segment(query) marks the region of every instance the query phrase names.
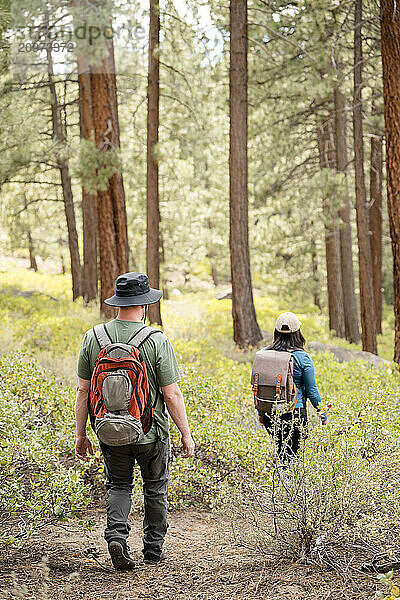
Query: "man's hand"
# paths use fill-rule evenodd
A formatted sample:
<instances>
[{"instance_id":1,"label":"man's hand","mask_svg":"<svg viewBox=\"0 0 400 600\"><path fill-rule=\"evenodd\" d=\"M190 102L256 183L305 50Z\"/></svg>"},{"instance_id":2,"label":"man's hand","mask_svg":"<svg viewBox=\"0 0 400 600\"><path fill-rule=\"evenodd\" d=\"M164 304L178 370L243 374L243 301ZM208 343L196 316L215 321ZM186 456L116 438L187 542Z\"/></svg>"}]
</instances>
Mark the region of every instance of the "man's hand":
<instances>
[{"instance_id":1,"label":"man's hand","mask_svg":"<svg viewBox=\"0 0 400 600\"><path fill-rule=\"evenodd\" d=\"M187 435L182 435L181 440L182 444L183 454L182 456L186 458L193 457L194 455L195 444L193 439L191 435L189 434L185 434Z\"/></svg>"},{"instance_id":2,"label":"man's hand","mask_svg":"<svg viewBox=\"0 0 400 600\"><path fill-rule=\"evenodd\" d=\"M75 451L75 455L79 460L88 461L90 458L87 453L88 451L90 455L94 455L94 453L90 439L86 436L77 436L76 441Z\"/></svg>"},{"instance_id":3,"label":"man's hand","mask_svg":"<svg viewBox=\"0 0 400 600\"><path fill-rule=\"evenodd\" d=\"M182 393L177 383L173 383L162 387L163 396L169 413L172 419L177 426L181 434L181 438L183 453L183 457L193 457L195 445L190 432L190 428L187 419L185 406Z\"/></svg>"}]
</instances>

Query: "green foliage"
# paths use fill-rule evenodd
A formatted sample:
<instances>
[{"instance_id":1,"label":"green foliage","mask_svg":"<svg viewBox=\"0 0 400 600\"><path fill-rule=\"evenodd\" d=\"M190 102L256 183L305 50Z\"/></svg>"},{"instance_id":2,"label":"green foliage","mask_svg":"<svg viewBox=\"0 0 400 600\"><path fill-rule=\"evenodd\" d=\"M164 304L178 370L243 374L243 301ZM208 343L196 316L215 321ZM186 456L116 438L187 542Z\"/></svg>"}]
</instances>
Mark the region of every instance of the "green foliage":
<instances>
[{"instance_id":1,"label":"green foliage","mask_svg":"<svg viewBox=\"0 0 400 600\"><path fill-rule=\"evenodd\" d=\"M45 524L59 521L72 516L80 517L79 512L87 505L89 498L80 479L80 470L73 466L74 440L70 430L73 411L73 390L63 388L55 383L53 375L38 368L32 355L16 353L3 356L0 361L0 500L2 529L0 535L0 544L22 543L36 530Z\"/></svg>"},{"instance_id":2,"label":"green foliage","mask_svg":"<svg viewBox=\"0 0 400 600\"><path fill-rule=\"evenodd\" d=\"M338 220L334 212L346 198L354 200L353 162L349 151L346 177L320 169L317 140L319 126L333 110L333 88L339 83L346 99L348 146L351 139L352 45L353 25L350 7L342 3L304 1L289 6L287 2L276 2L269 6L257 0L249 4L249 233L253 280L264 293L293 295L294 288L300 303L312 301L315 293L326 305L324 223ZM160 171L160 205L162 241L162 283L169 288L183 287L187 290L212 285L214 279L227 283L230 277L228 241L229 65L228 6L219 3L198 5L190 0L177 6L171 1L161 8L160 69L160 130L156 153ZM54 0L46 3L55 31L86 25L101 29L113 19L116 32L114 39L122 151L99 152L91 141L79 141L79 108L75 64L77 55L102 57L105 46L102 34L91 44L89 29L70 54L53 52L56 70L56 88L66 127L67 143L61 148L70 161L78 230L81 234L80 201L82 183L91 191L104 188L109 176L122 167L126 197L128 229L136 269L145 269L145 203L146 159L147 11L138 1L117 3L107 0L94 10L90 3L67 4ZM45 59L37 53L17 53L14 81L11 68L0 82L0 108L3 118L0 159L1 209L2 251L27 254L29 232L36 255L68 264L64 216L57 203L61 198L56 160L57 149L52 134ZM373 2L364 3L364 112L366 164L369 159L368 134L382 133L381 68L377 29L380 23ZM14 27L10 33L14 46L20 41L32 41L25 27L43 23L43 0L36 0L27 7L19 0L14 1ZM392 262L389 235L383 235L383 264L385 301L392 303ZM130 34L136 26L144 27L142 40ZM352 210L354 257L356 253L355 217ZM387 219L383 210L383 230L388 231ZM322 211L323 202L329 203L331 210Z\"/></svg>"},{"instance_id":3,"label":"green foliage","mask_svg":"<svg viewBox=\"0 0 400 600\"><path fill-rule=\"evenodd\" d=\"M109 148L105 151L98 149L92 140L81 139L80 144L80 159L74 170L75 175L79 178L83 187L89 192L95 194L98 190L102 191L107 190L108 182L112 175L119 171L121 166L120 154L120 150L116 148Z\"/></svg>"},{"instance_id":4,"label":"green foliage","mask_svg":"<svg viewBox=\"0 0 400 600\"><path fill-rule=\"evenodd\" d=\"M323 558L322 539L324 551L338 538L352 542L358 537L388 551L397 534L400 499L396 479L400 457L398 453L400 377L392 367L373 369L361 361L339 364L328 354L314 356L318 384L331 422L323 429L311 412L310 434L304 452L303 460L281 475L275 469L272 441L256 420L249 380L251 353L236 352L230 344L230 300L216 301L207 292L163 303L166 331L171 338L182 370L181 384L197 448L194 460L185 460L179 454L180 436L174 425L171 430L173 446L169 502L172 509L194 506L229 509L237 507L238 535L265 551L297 557L313 551ZM1 456L6 470L15 469L6 479L5 494L15 502L16 509L6 503L7 522L11 523L4 541L12 539L15 518L24 522L27 514L39 513L36 523L62 515L74 514L84 504L94 489L101 490L103 477L100 453L84 468L72 460L74 437L73 408L74 388L61 385L40 365L45 364L57 372L57 380L67 379L74 386L74 366L82 335L96 320L95 312L69 300L68 277L42 275L16 269L0 279L1 286L7 293L1 295L1 329L13 331L13 340L1 362L1 436L5 441ZM299 305L295 306L303 323L303 331L308 338L331 341L325 318L313 307ZM287 302L257 297L256 302L260 324L271 333L277 313L288 306ZM271 494L272 488L279 529L279 536L272 529ZM137 475L134 494L135 507L142 506L141 481ZM23 296L16 294L39 289L42 294ZM11 353L22 341L24 354ZM61 494L63 486L70 491L68 499ZM27 465L31 465L32 477L26 478ZM258 527L252 527L249 515L253 516ZM43 293L58 298L57 303Z\"/></svg>"},{"instance_id":5,"label":"green foliage","mask_svg":"<svg viewBox=\"0 0 400 600\"><path fill-rule=\"evenodd\" d=\"M313 552L325 557L334 544L366 542L388 551L393 545L400 528L400 521L396 518L400 496L396 480L400 426L398 418L400 375L391 373L387 368L371 369L360 361L339 365L326 356L316 359L317 380L330 416L330 425L324 428L312 428L301 460L293 462L290 468L283 472L272 470L266 473L262 485L249 485L251 492L245 499L245 504L256 517L259 529L246 532L267 552L271 550L298 558ZM275 514L275 523L270 517ZM271 489L274 494L271 502Z\"/></svg>"},{"instance_id":6,"label":"green foliage","mask_svg":"<svg viewBox=\"0 0 400 600\"><path fill-rule=\"evenodd\" d=\"M48 276L21 269L9 269L6 273L0 273L0 310L2 314L3 332L11 331L15 342L19 348L24 349L45 351L54 356L76 353L79 349L81 338L88 327L88 323L98 319L98 313L96 309L86 307L81 303L72 303L70 299L70 278L59 275Z\"/></svg>"},{"instance_id":7,"label":"green foliage","mask_svg":"<svg viewBox=\"0 0 400 600\"><path fill-rule=\"evenodd\" d=\"M388 592L386 593L380 590L376 592L376 596L375 596L377 600L395 600L396 598L400 598L400 590L399 583L393 582L393 571L389 571L388 573L378 575L377 577L379 584L387 588Z\"/></svg>"}]
</instances>

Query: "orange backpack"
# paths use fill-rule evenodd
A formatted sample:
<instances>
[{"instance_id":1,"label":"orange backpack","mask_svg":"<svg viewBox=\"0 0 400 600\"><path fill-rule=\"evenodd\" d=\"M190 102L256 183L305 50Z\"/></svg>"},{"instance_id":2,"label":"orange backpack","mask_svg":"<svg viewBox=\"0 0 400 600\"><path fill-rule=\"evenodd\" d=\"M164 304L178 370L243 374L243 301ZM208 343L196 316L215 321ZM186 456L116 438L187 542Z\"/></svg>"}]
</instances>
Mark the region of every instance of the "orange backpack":
<instances>
[{"instance_id":1,"label":"orange backpack","mask_svg":"<svg viewBox=\"0 0 400 600\"><path fill-rule=\"evenodd\" d=\"M111 446L119 446L138 443L150 429L153 419L154 407L151 403L147 367L140 350L144 341L159 330L144 326L132 335L126 344L113 342L104 324L98 324L93 329L94 335L101 349L96 361L91 380L89 400L89 410L93 427L100 441ZM149 366L154 373L152 366L148 360Z\"/></svg>"}]
</instances>

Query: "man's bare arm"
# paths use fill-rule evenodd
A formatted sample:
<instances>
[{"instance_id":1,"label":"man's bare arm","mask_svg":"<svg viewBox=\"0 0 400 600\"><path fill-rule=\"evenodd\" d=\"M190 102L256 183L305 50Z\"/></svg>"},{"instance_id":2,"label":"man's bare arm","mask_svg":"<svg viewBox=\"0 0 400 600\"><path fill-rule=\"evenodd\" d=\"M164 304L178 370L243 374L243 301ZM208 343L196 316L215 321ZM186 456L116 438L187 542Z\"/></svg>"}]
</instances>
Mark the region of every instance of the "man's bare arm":
<instances>
[{"instance_id":1,"label":"man's bare arm","mask_svg":"<svg viewBox=\"0 0 400 600\"><path fill-rule=\"evenodd\" d=\"M185 457L192 457L194 454L194 442L192 438L186 412L183 396L178 384L174 383L169 385L168 385L161 388L168 411L172 419L180 431L182 438L182 444Z\"/></svg>"},{"instance_id":2,"label":"man's bare arm","mask_svg":"<svg viewBox=\"0 0 400 600\"><path fill-rule=\"evenodd\" d=\"M86 433L86 426L88 415L88 406L87 404L90 385L90 381L78 377L78 382L75 405L76 435L76 439L75 454L78 459L87 461L89 458L87 452L93 456L93 450L92 445Z\"/></svg>"}]
</instances>

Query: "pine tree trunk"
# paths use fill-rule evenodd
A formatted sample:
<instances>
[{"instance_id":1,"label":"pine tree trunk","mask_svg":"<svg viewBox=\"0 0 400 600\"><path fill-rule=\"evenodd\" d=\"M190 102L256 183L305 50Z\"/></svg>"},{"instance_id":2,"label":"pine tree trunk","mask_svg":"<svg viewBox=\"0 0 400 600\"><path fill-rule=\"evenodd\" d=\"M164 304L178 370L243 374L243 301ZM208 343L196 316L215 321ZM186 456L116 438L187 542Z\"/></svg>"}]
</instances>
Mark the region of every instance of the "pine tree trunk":
<instances>
[{"instance_id":1,"label":"pine tree trunk","mask_svg":"<svg viewBox=\"0 0 400 600\"><path fill-rule=\"evenodd\" d=\"M125 195L122 173L119 169L110 179L110 186L113 203L113 211L116 235L117 261L119 274L127 272L129 267L129 249L127 229L127 221ZM120 149L120 135L118 111L117 85L116 79L113 40L109 40L107 45L108 49L109 79L108 92L109 102L111 107L112 129L112 133L108 136L114 147Z\"/></svg>"},{"instance_id":2,"label":"pine tree trunk","mask_svg":"<svg viewBox=\"0 0 400 600\"><path fill-rule=\"evenodd\" d=\"M57 165L60 173L67 227L71 266L73 300L82 295L81 288L81 269L78 238L71 182L68 161L64 158L62 153L56 151L56 155ZM66 136L62 121L60 107L58 103L56 87L54 80L54 73L52 56L50 46L47 45L48 84L49 84L51 108L53 135L55 140L60 146L64 144L66 140ZM47 25L48 28L48 17L46 17Z\"/></svg>"},{"instance_id":3,"label":"pine tree trunk","mask_svg":"<svg viewBox=\"0 0 400 600\"><path fill-rule=\"evenodd\" d=\"M211 274L214 286L217 287L219 284L219 280L217 270L215 263L215 254L212 241L212 235L211 240L208 245L207 256L210 262L211 268ZM214 225L211 219L208 219L208 228L211 233L214 229Z\"/></svg>"},{"instance_id":4,"label":"pine tree trunk","mask_svg":"<svg viewBox=\"0 0 400 600\"><path fill-rule=\"evenodd\" d=\"M321 311L321 305L319 289L318 266L318 260L316 248L316 244L314 239L312 239L311 244L311 262L313 281L314 286L313 293L313 297L314 305L318 307Z\"/></svg>"},{"instance_id":5,"label":"pine tree trunk","mask_svg":"<svg viewBox=\"0 0 400 600\"><path fill-rule=\"evenodd\" d=\"M159 0L150 0L149 52L148 57L148 79L147 98L148 102L147 123L147 221L146 248L146 256L147 272L151 286L160 289L160 221L159 198L159 182L158 163L156 154L157 150L159 125L159 60L157 55L159 40L160 23L159 12ZM160 301L149 307L148 313L150 322L162 325Z\"/></svg>"},{"instance_id":6,"label":"pine tree trunk","mask_svg":"<svg viewBox=\"0 0 400 600\"><path fill-rule=\"evenodd\" d=\"M348 341L352 343L359 343L360 337L358 318L357 301L355 293L355 286L353 262L352 243L350 212L350 202L347 194L343 205L339 211L339 216L342 224L339 229L340 239L341 261L341 267L343 298L345 330L345 334ZM335 117L335 130L336 164L337 171L345 173L347 166L346 119L346 113L345 100L344 96L337 86L334 91Z\"/></svg>"},{"instance_id":7,"label":"pine tree trunk","mask_svg":"<svg viewBox=\"0 0 400 600\"><path fill-rule=\"evenodd\" d=\"M35 255L33 242L31 233L29 230L27 235L28 239L28 244L30 263L30 269L34 270L34 273L38 271L37 263Z\"/></svg>"},{"instance_id":8,"label":"pine tree trunk","mask_svg":"<svg viewBox=\"0 0 400 600\"><path fill-rule=\"evenodd\" d=\"M128 270L128 260L129 252L127 236L127 227L125 201L122 174L118 171L109 178L107 188L97 192L97 226L99 246L101 292L100 291L101 311L105 317L111 317L115 314L113 309L104 304L104 299L114 294L116 277ZM96 145L103 153L120 147L117 99L113 47L111 40L107 40L108 55L98 64L92 67L91 76L92 110Z\"/></svg>"},{"instance_id":9,"label":"pine tree trunk","mask_svg":"<svg viewBox=\"0 0 400 600\"><path fill-rule=\"evenodd\" d=\"M382 333L382 172L383 168L382 147L382 138L379 136L372 136L371 141L370 172L370 205L369 216L370 238L373 281L374 299L376 323L376 329L377 333Z\"/></svg>"},{"instance_id":10,"label":"pine tree trunk","mask_svg":"<svg viewBox=\"0 0 400 600\"><path fill-rule=\"evenodd\" d=\"M341 265L340 236L337 224L337 212L330 207L330 198L324 198L323 203L323 209L325 220L325 237L326 259L327 285L329 316L329 329L334 331L336 336L341 337L345 337L343 298L341 275ZM335 169L336 165L333 120L331 115L326 121L324 121L319 129L319 140L320 168L326 168Z\"/></svg>"},{"instance_id":11,"label":"pine tree trunk","mask_svg":"<svg viewBox=\"0 0 400 600\"><path fill-rule=\"evenodd\" d=\"M82 291L85 302L89 302L96 299L98 290L97 247L97 238L96 195L89 192L83 184L82 189L82 202L83 240L83 270ZM77 58L79 91L80 133L81 138L87 140L94 138L94 130L92 110L92 101L91 86L90 67L84 57L78 54Z\"/></svg>"},{"instance_id":12,"label":"pine tree trunk","mask_svg":"<svg viewBox=\"0 0 400 600\"><path fill-rule=\"evenodd\" d=\"M394 303L395 327L394 361L400 364L400 8L394 0L381 0L381 50L383 70L383 86L386 148L386 166L387 200L393 259Z\"/></svg>"},{"instance_id":13,"label":"pine tree trunk","mask_svg":"<svg viewBox=\"0 0 400 600\"><path fill-rule=\"evenodd\" d=\"M71 264L72 286L73 300L82 295L81 286L81 278L82 274L81 269L79 247L78 236L76 226L75 214L72 190L71 179L67 161L60 159L58 163L61 176L61 182L63 191L63 195L68 235L68 241L70 254Z\"/></svg>"},{"instance_id":14,"label":"pine tree trunk","mask_svg":"<svg viewBox=\"0 0 400 600\"><path fill-rule=\"evenodd\" d=\"M322 309L320 297L320 285L318 273L319 268L318 265L318 260L316 240L313 234L310 241L311 246L311 262L313 285L313 297L314 305L318 307L320 311ZM311 220L310 225L310 229L312 232L314 224L313 220Z\"/></svg>"},{"instance_id":15,"label":"pine tree trunk","mask_svg":"<svg viewBox=\"0 0 400 600\"><path fill-rule=\"evenodd\" d=\"M230 248L232 291L232 308L234 340L239 347L244 347L257 344L262 338L261 332L257 322L253 298L250 263L248 236L248 188L247 137L248 133L247 122L247 0L231 0L230 5L230 149L229 162L230 184Z\"/></svg>"},{"instance_id":16,"label":"pine tree trunk","mask_svg":"<svg viewBox=\"0 0 400 600\"><path fill-rule=\"evenodd\" d=\"M355 179L357 233L358 239L359 279L362 337L362 350L377 354L376 327L372 279L371 254L370 249L368 214L366 203L366 195L364 169L364 158L362 112L362 40L361 36L362 14L362 0L355 0L354 56L354 80L353 113L354 155Z\"/></svg>"}]
</instances>

